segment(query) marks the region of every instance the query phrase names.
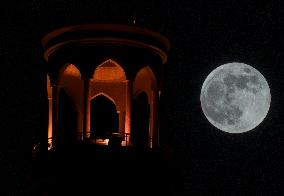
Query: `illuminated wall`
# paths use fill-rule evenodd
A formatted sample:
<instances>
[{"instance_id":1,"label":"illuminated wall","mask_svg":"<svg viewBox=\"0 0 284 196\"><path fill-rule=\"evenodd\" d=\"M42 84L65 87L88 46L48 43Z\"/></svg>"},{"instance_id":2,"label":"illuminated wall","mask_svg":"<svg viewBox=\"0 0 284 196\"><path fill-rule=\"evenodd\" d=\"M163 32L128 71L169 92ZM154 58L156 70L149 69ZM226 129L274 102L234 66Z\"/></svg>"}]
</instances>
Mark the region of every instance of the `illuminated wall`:
<instances>
[{"instance_id":1,"label":"illuminated wall","mask_svg":"<svg viewBox=\"0 0 284 196\"><path fill-rule=\"evenodd\" d=\"M82 81L80 72L76 66L72 64L68 64L60 70L60 73L58 81L58 90L63 89L68 95L72 101L74 107L77 113L77 132L82 132L83 126L83 79Z\"/></svg>"},{"instance_id":2,"label":"illuminated wall","mask_svg":"<svg viewBox=\"0 0 284 196\"><path fill-rule=\"evenodd\" d=\"M155 76L150 67L147 66L139 70L133 82L132 89L130 91L130 81L126 79L125 73L121 66L112 60L107 60L97 67L94 72L93 76L90 80L88 92L90 96L89 102L98 95L103 95L113 101L116 107L117 112L119 115L119 132L128 134L129 137L131 130L131 99L135 99L141 92L146 92L148 99L148 104L150 105L149 126L149 131L148 135L150 139L148 147L153 147L152 141L157 140L157 125L155 113L156 113L157 83ZM59 78L57 82L58 86L58 90L63 89L69 96L77 113L77 132L81 134L83 129L84 107L84 82L81 77L79 69L74 64L68 64L60 70ZM53 138L52 129L52 88L49 77L47 75L47 88L49 103L49 115L48 134L48 138ZM90 132L90 121L87 121L87 132ZM90 112L87 114L90 119ZM87 107L91 107L89 103Z\"/></svg>"},{"instance_id":3,"label":"illuminated wall","mask_svg":"<svg viewBox=\"0 0 284 196\"><path fill-rule=\"evenodd\" d=\"M141 92L145 92L147 94L148 100L148 104L150 105L149 126L149 131L148 135L150 139L149 143L149 147L153 147L153 141L158 139L157 137L158 133L156 116L155 117L156 112L157 92L157 83L156 78L154 74L149 66L142 68L137 74L134 82L133 89L133 99L135 99Z\"/></svg>"},{"instance_id":4,"label":"illuminated wall","mask_svg":"<svg viewBox=\"0 0 284 196\"><path fill-rule=\"evenodd\" d=\"M52 88L50 78L48 74L47 76L47 88L48 104L48 149L51 149L52 147L52 138L53 134L52 129Z\"/></svg>"},{"instance_id":5,"label":"illuminated wall","mask_svg":"<svg viewBox=\"0 0 284 196\"><path fill-rule=\"evenodd\" d=\"M98 96L103 95L113 102L115 106L110 113L114 114L115 118L118 119L118 129L116 123L113 129L117 129L116 134L110 135L115 137L123 135L125 137L122 145L135 145L128 142L135 141L139 144L140 140L130 139L131 133L134 138L142 139L141 146L154 148L158 148L159 144L159 129L158 108L160 81L161 67L167 60L167 54L169 47L169 41L163 36L153 31L142 28L132 26L108 24L87 24L61 28L49 33L42 39L42 43L44 51L44 57L47 63L47 84L48 106L49 110L48 119L48 138L52 138L52 143L53 147L60 146L64 140L69 141L79 140L90 142L95 136L90 137L90 126L92 121L92 127L96 127L94 119L91 119L91 100ZM139 137L137 133L143 133L143 136ZM109 106L107 105L101 109L102 111ZM74 138L75 133L79 136ZM102 102L99 106L105 105ZM91 133L95 135L95 130ZM69 137L69 133L74 135Z\"/></svg>"},{"instance_id":6,"label":"illuminated wall","mask_svg":"<svg viewBox=\"0 0 284 196\"><path fill-rule=\"evenodd\" d=\"M129 119L130 114L127 110L128 100L127 101L128 95L127 97L128 91L128 80L126 80L126 76L124 71L119 64L112 60L107 60L100 65L96 68L90 83L90 95L91 99L99 95L103 95L113 101L116 107L117 113L119 113L119 133L130 133L130 123Z\"/></svg>"},{"instance_id":7,"label":"illuminated wall","mask_svg":"<svg viewBox=\"0 0 284 196\"><path fill-rule=\"evenodd\" d=\"M61 88L62 89L69 95L76 110L78 118L77 119L77 125L76 130L81 133L83 126L83 81L82 81L80 72L75 66L71 64L66 64L60 71L60 73L56 89L58 92ZM52 113L53 107L52 102L53 97L52 94L53 88L50 81L50 78L47 74L47 86L48 102L49 106L48 117L48 143L51 144L52 140L51 138L54 136L52 125L53 120ZM58 99L58 97L55 98Z\"/></svg>"}]
</instances>

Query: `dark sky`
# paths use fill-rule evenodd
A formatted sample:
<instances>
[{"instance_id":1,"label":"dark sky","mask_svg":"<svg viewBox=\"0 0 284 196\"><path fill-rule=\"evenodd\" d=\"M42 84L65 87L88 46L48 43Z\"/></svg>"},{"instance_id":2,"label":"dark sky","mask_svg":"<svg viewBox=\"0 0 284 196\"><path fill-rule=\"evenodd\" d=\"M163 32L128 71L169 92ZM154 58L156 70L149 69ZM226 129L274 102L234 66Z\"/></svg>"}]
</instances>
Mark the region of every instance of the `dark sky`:
<instances>
[{"instance_id":1,"label":"dark sky","mask_svg":"<svg viewBox=\"0 0 284 196\"><path fill-rule=\"evenodd\" d=\"M0 79L2 83L1 94L1 109L3 118L0 122L1 130L1 142L0 159L3 166L1 172L10 176L6 180L14 190L23 188L23 183L28 177L30 149L31 143L35 142L40 131L45 129L46 112L44 106L45 93L44 74L45 63L42 56L41 39L45 34L57 28L65 26L86 23L108 23L131 24L135 18L136 25L154 30L168 37L171 42L168 61L164 67L164 82L162 92L162 105L161 130L163 139L173 148L176 166L180 176L179 180L182 194L203 195L207 193L231 195L242 195L246 194L257 195L261 193L271 195L282 195L284 138L282 113L284 98L284 86L283 82L284 70L284 5L276 1L268 1L262 4L257 1L216 1L204 0L196 1L186 0L172 1L168 0L146 1L84 0L59 1L51 0L34 0L21 3L12 0L0 7L0 62L1 66ZM262 73L269 83L272 99L269 112L262 124L250 132L238 135L232 135L224 133L211 126L202 113L199 97L202 84L208 74L219 65L230 62L241 62L251 65Z\"/></svg>"}]
</instances>

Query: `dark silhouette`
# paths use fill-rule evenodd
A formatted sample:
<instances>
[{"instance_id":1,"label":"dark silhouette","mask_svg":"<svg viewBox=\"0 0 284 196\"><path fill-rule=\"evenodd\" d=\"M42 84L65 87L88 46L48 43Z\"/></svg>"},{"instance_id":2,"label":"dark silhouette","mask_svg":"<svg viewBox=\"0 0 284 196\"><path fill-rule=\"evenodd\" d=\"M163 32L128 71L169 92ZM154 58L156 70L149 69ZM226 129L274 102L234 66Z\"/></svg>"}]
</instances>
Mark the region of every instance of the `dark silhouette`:
<instances>
[{"instance_id":1,"label":"dark silhouette","mask_svg":"<svg viewBox=\"0 0 284 196\"><path fill-rule=\"evenodd\" d=\"M62 147L70 145L73 141L74 143L76 135L77 119L77 114L73 106L71 99L63 89L60 89L59 94L59 104L58 123L59 121L58 127L59 125L58 134L58 144L61 148Z\"/></svg>"},{"instance_id":2,"label":"dark silhouette","mask_svg":"<svg viewBox=\"0 0 284 196\"><path fill-rule=\"evenodd\" d=\"M108 138L111 133L117 133L118 131L118 115L116 109L116 107L113 102L106 97L102 95L100 95L91 100L91 139L95 136L104 139L104 138Z\"/></svg>"},{"instance_id":3,"label":"dark silhouette","mask_svg":"<svg viewBox=\"0 0 284 196\"><path fill-rule=\"evenodd\" d=\"M133 130L131 136L134 147L135 146L140 149L145 149L147 146L149 138L149 117L150 107L148 103L148 99L146 93L142 91L134 100L132 106L132 124Z\"/></svg>"}]
</instances>

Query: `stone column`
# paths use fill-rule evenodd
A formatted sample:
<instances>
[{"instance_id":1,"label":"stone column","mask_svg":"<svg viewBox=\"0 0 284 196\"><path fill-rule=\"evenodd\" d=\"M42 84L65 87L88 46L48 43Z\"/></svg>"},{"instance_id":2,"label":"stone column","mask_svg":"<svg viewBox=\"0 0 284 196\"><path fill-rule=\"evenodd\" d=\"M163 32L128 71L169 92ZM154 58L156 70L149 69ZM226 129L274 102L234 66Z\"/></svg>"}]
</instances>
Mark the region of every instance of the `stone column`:
<instances>
[{"instance_id":1,"label":"stone column","mask_svg":"<svg viewBox=\"0 0 284 196\"><path fill-rule=\"evenodd\" d=\"M57 146L59 141L58 140L58 100L59 102L58 91L59 91L58 86L56 83L53 83L52 86L52 143L53 147L55 147Z\"/></svg>"},{"instance_id":2,"label":"stone column","mask_svg":"<svg viewBox=\"0 0 284 196\"><path fill-rule=\"evenodd\" d=\"M52 121L53 117L52 112L53 114L53 106L52 108L53 104L52 93L51 94L50 92L51 96L48 96L48 143L52 143L53 131L52 132L53 128L53 123ZM52 87L50 87L51 89L52 91Z\"/></svg>"},{"instance_id":3,"label":"stone column","mask_svg":"<svg viewBox=\"0 0 284 196\"><path fill-rule=\"evenodd\" d=\"M87 77L83 79L84 83L84 96L83 113L83 140L90 138L90 78Z\"/></svg>"},{"instance_id":4,"label":"stone column","mask_svg":"<svg viewBox=\"0 0 284 196\"><path fill-rule=\"evenodd\" d=\"M132 82L133 81L129 80L127 85L127 89L126 94L127 95L126 102L125 120L125 133L127 137L126 140L127 138L127 143L128 145L132 143L130 141L131 125L131 110L132 94L133 90L132 89L133 87Z\"/></svg>"},{"instance_id":5,"label":"stone column","mask_svg":"<svg viewBox=\"0 0 284 196\"><path fill-rule=\"evenodd\" d=\"M154 149L158 149L159 145L159 125L160 121L159 116L159 93L157 89L154 89L153 91L153 95L152 100L153 98L151 105L152 103L152 120L153 124L152 129L153 127L152 140L152 148Z\"/></svg>"}]
</instances>

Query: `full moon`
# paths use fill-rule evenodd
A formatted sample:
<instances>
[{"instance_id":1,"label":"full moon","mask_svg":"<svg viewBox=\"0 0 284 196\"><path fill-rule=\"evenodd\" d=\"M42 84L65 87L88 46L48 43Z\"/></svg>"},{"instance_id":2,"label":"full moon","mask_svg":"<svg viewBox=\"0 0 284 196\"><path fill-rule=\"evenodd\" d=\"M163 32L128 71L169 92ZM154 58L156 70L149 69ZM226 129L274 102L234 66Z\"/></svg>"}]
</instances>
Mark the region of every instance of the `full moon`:
<instances>
[{"instance_id":1,"label":"full moon","mask_svg":"<svg viewBox=\"0 0 284 196\"><path fill-rule=\"evenodd\" d=\"M241 133L249 131L253 129L263 121L267 114L270 106L271 98L269 85L263 75L256 69L246 64L234 62L222 65L213 70L204 81L201 91L200 99L203 112L210 123L217 128L225 132L232 133Z\"/></svg>"}]
</instances>

